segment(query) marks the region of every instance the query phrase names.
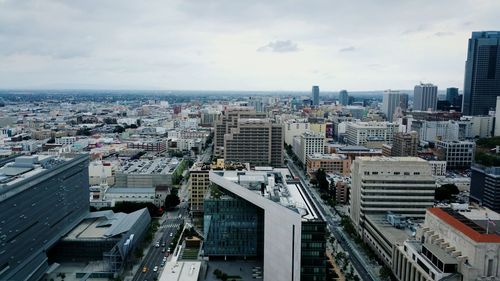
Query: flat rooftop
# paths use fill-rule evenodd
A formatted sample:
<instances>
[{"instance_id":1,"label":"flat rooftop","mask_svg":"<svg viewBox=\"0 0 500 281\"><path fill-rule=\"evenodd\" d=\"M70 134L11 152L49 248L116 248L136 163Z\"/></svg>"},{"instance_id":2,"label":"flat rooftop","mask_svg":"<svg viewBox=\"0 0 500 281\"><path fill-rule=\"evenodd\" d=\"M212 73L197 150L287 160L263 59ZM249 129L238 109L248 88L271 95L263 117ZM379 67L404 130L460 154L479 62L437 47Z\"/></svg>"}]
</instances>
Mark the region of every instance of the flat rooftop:
<instances>
[{"instance_id":1,"label":"flat rooftop","mask_svg":"<svg viewBox=\"0 0 500 281\"><path fill-rule=\"evenodd\" d=\"M276 168L269 170L233 171L215 171L228 180L238 184L266 198L283 206L296 211L301 215L304 220L309 220L318 219L319 217L314 208L312 203L307 197L302 185L295 182L289 183L285 180L288 178L293 178L290 172L287 168ZM264 186L263 193L261 191L261 186Z\"/></svg>"},{"instance_id":2,"label":"flat rooftop","mask_svg":"<svg viewBox=\"0 0 500 281\"><path fill-rule=\"evenodd\" d=\"M201 265L202 261L178 261L178 256L173 255L170 261L167 262L159 278L160 281L197 281L200 274Z\"/></svg>"},{"instance_id":3,"label":"flat rooftop","mask_svg":"<svg viewBox=\"0 0 500 281\"><path fill-rule=\"evenodd\" d=\"M312 160L344 160L348 158L344 155L336 154L311 154L313 155L308 155L307 157Z\"/></svg>"},{"instance_id":4,"label":"flat rooftop","mask_svg":"<svg viewBox=\"0 0 500 281\"><path fill-rule=\"evenodd\" d=\"M417 157L396 157L378 156L368 157L364 156L360 156L355 159L358 160L369 162L419 162L426 163L427 161L421 158Z\"/></svg>"},{"instance_id":5,"label":"flat rooftop","mask_svg":"<svg viewBox=\"0 0 500 281\"><path fill-rule=\"evenodd\" d=\"M129 174L168 174L173 172L177 167L180 162L177 158L158 158L151 160L140 160L138 159L134 160L130 160L122 162L119 172Z\"/></svg>"},{"instance_id":6,"label":"flat rooftop","mask_svg":"<svg viewBox=\"0 0 500 281\"><path fill-rule=\"evenodd\" d=\"M48 171L54 168L70 161L78 156L71 157L67 157L47 155L33 155L31 156L21 156L8 158L0 161L0 193L7 190L16 184L34 177L43 172Z\"/></svg>"},{"instance_id":7,"label":"flat rooftop","mask_svg":"<svg viewBox=\"0 0 500 281\"><path fill-rule=\"evenodd\" d=\"M366 219L370 221L386 239L394 243L402 243L407 239L412 237L412 231L408 227L402 228L398 228L390 224L385 215L366 215Z\"/></svg>"},{"instance_id":8,"label":"flat rooftop","mask_svg":"<svg viewBox=\"0 0 500 281\"><path fill-rule=\"evenodd\" d=\"M338 150L339 153L343 152L346 153L352 152L357 153L355 152L372 153L382 153L382 150L380 149L371 149L364 146L357 146L351 145L353 146L347 146L339 147Z\"/></svg>"},{"instance_id":9,"label":"flat rooftop","mask_svg":"<svg viewBox=\"0 0 500 281\"><path fill-rule=\"evenodd\" d=\"M491 223L494 219L492 218L490 223L486 217L482 220L477 220L475 221L468 218L464 215L468 212L463 213L455 211L449 208L432 208L428 209L428 213L429 212L451 227L465 235L476 242L481 243L500 243L500 235L496 227L500 224L500 221L495 222L496 226Z\"/></svg>"}]
</instances>

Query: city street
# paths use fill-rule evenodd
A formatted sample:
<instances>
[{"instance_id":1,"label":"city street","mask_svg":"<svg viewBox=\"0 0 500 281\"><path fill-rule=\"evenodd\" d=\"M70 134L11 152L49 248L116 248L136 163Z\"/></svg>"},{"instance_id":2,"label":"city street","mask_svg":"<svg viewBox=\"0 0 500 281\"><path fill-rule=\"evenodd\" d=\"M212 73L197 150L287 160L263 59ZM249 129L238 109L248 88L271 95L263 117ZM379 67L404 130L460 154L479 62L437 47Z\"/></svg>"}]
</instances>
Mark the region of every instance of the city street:
<instances>
[{"instance_id":1,"label":"city street","mask_svg":"<svg viewBox=\"0 0 500 281\"><path fill-rule=\"evenodd\" d=\"M173 237L183 222L183 219L176 217L167 217L165 221L160 225L159 230L157 234L149 247L151 247L146 255L143 260L139 269L134 276L133 281L155 280L158 275L159 271L161 270L160 266L163 259L166 255L169 247L172 252L174 249L175 245L170 245ZM154 272L153 270L155 266L158 266L158 271ZM159 246L157 247L156 245L159 241ZM165 249L165 252L162 252L162 249Z\"/></svg>"},{"instance_id":2,"label":"city street","mask_svg":"<svg viewBox=\"0 0 500 281\"><path fill-rule=\"evenodd\" d=\"M360 276L362 280L368 280L377 281L379 280L378 276L375 276L372 272L367 269L370 265L363 259L356 249L353 249L341 227L338 227L339 223L339 217L334 215L330 206L324 204L320 198L318 193L313 190L302 170L296 166L292 159L291 159L286 155L287 164L289 169L299 178L310 198L313 202L323 218L327 222L329 230L341 246L348 254L354 268Z\"/></svg>"},{"instance_id":3,"label":"city street","mask_svg":"<svg viewBox=\"0 0 500 281\"><path fill-rule=\"evenodd\" d=\"M184 179L179 190L179 196L181 203L173 210L166 212L154 239L151 243L150 248L147 254L143 259L141 265L134 276L133 281L142 281L146 280L149 281L156 280L162 269L161 264L167 253L168 248L172 253L176 245L170 245L173 237L188 215L188 209L187 211L188 204L187 199L188 195L187 186L187 179ZM159 266L157 272L154 271L155 266ZM158 241L160 245L157 247ZM162 246L164 242L166 246ZM164 253L161 249L165 249Z\"/></svg>"}]
</instances>

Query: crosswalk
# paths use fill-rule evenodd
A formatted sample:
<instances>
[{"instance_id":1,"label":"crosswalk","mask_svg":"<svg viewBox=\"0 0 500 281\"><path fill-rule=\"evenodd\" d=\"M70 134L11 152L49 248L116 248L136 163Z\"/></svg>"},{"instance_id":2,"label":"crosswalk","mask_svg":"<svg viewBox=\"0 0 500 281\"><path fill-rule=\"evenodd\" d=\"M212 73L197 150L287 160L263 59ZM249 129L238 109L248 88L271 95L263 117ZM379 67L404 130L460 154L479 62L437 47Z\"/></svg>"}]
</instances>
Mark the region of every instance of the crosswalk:
<instances>
[{"instance_id":1,"label":"crosswalk","mask_svg":"<svg viewBox=\"0 0 500 281\"><path fill-rule=\"evenodd\" d=\"M176 223L170 223L162 225L158 228L161 229L176 228L180 226L180 224Z\"/></svg>"}]
</instances>

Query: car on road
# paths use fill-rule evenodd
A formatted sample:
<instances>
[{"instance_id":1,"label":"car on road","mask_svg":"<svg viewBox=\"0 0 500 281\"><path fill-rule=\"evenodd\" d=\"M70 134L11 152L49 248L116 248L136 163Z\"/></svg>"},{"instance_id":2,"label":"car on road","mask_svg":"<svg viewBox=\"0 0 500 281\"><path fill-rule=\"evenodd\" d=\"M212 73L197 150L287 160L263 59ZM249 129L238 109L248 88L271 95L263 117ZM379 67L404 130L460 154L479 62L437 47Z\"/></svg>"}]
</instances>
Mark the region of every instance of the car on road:
<instances>
[{"instance_id":1,"label":"car on road","mask_svg":"<svg viewBox=\"0 0 500 281\"><path fill-rule=\"evenodd\" d=\"M159 242L158 244L157 242L155 245L156 248L159 248L160 246Z\"/></svg>"},{"instance_id":2,"label":"car on road","mask_svg":"<svg viewBox=\"0 0 500 281\"><path fill-rule=\"evenodd\" d=\"M163 260L160 265L160 267L162 267L166 264L165 263Z\"/></svg>"},{"instance_id":3,"label":"car on road","mask_svg":"<svg viewBox=\"0 0 500 281\"><path fill-rule=\"evenodd\" d=\"M153 268L153 272L157 272L158 270L158 266L156 266Z\"/></svg>"},{"instance_id":4,"label":"car on road","mask_svg":"<svg viewBox=\"0 0 500 281\"><path fill-rule=\"evenodd\" d=\"M163 247L167 246L166 245L166 243L164 242L160 245Z\"/></svg>"},{"instance_id":5,"label":"car on road","mask_svg":"<svg viewBox=\"0 0 500 281\"><path fill-rule=\"evenodd\" d=\"M165 256L163 259L163 262L166 262L167 260L167 258Z\"/></svg>"},{"instance_id":6,"label":"car on road","mask_svg":"<svg viewBox=\"0 0 500 281\"><path fill-rule=\"evenodd\" d=\"M173 235L173 233L170 233L170 237L174 236Z\"/></svg>"},{"instance_id":7,"label":"car on road","mask_svg":"<svg viewBox=\"0 0 500 281\"><path fill-rule=\"evenodd\" d=\"M161 252L164 253L166 252L165 248L162 248Z\"/></svg>"},{"instance_id":8,"label":"car on road","mask_svg":"<svg viewBox=\"0 0 500 281\"><path fill-rule=\"evenodd\" d=\"M142 270L143 273L145 273L149 270L148 269L145 265Z\"/></svg>"}]
</instances>

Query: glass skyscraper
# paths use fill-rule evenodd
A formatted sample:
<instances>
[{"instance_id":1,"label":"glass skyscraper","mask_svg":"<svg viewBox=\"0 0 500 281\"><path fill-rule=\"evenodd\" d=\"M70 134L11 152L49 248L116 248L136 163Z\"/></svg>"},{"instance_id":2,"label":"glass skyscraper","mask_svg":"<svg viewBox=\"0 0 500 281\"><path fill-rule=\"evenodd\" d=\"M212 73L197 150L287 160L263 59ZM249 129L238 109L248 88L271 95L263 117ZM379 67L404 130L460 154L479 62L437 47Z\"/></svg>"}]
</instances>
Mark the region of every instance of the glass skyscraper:
<instances>
[{"instance_id":1,"label":"glass skyscraper","mask_svg":"<svg viewBox=\"0 0 500 281\"><path fill-rule=\"evenodd\" d=\"M462 111L464 115L487 115L490 110L493 110L496 103L496 97L500 95L500 31L485 31L483 32L473 32L468 44L468 51L465 69L464 90Z\"/></svg>"},{"instance_id":2,"label":"glass skyscraper","mask_svg":"<svg viewBox=\"0 0 500 281\"><path fill-rule=\"evenodd\" d=\"M313 86L312 89L312 101L314 106L320 105L319 104L319 86Z\"/></svg>"}]
</instances>

